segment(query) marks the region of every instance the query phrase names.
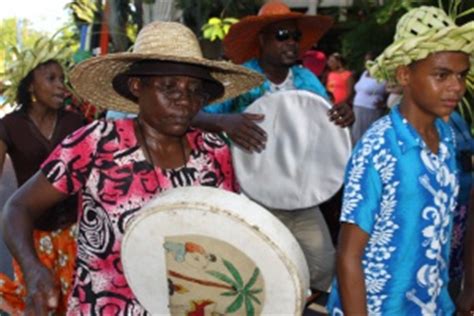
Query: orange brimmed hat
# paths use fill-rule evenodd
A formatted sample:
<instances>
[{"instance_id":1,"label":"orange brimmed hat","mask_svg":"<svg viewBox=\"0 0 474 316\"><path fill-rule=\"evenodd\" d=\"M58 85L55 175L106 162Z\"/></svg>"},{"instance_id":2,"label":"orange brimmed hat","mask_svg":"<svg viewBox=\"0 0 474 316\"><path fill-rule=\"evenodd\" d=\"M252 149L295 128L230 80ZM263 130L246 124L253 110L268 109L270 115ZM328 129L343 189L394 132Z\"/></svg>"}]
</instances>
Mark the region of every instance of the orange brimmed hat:
<instances>
[{"instance_id":1,"label":"orange brimmed hat","mask_svg":"<svg viewBox=\"0 0 474 316\"><path fill-rule=\"evenodd\" d=\"M302 33L302 37L300 41L300 53L302 54L307 50L315 43L329 30L333 23L333 18L328 16L314 15L306 15L302 13L290 11L289 7L284 3L280 1L271 1L262 6L257 16L247 16L235 24L233 24L223 42L225 55L235 63L240 64L252 58L258 57L260 53L259 47L258 36L262 29L273 23L288 20L296 20L299 29Z\"/></svg>"}]
</instances>

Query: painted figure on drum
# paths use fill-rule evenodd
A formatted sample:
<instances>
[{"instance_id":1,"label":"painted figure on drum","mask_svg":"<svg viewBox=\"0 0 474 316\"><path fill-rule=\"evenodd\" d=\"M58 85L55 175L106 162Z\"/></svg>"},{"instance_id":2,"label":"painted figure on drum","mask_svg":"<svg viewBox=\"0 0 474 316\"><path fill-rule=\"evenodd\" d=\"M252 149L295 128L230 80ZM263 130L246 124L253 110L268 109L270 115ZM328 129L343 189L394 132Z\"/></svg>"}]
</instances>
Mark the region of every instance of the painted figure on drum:
<instances>
[{"instance_id":1,"label":"painted figure on drum","mask_svg":"<svg viewBox=\"0 0 474 316\"><path fill-rule=\"evenodd\" d=\"M392 108L390 113L374 123L357 144L346 171L341 230L337 262L337 278L334 282L328 306L331 315L454 315L455 306L448 292L450 250L452 225L459 188L459 171L456 164L454 132L443 119L454 111L466 91L466 77L473 73L474 41L474 21L458 26L441 8L422 6L406 13L398 22L394 42L367 68L373 77L397 83L403 88L403 97L400 104ZM466 267L466 280L458 304L458 311L463 315L472 315L474 306L473 265L471 252L471 264Z\"/></svg>"},{"instance_id":2,"label":"painted figure on drum","mask_svg":"<svg viewBox=\"0 0 474 316\"><path fill-rule=\"evenodd\" d=\"M71 83L81 97L100 107L138 113L137 118L111 121L96 121L70 135L55 149L36 174L15 193L5 208L2 225L7 244L23 270L29 271L27 279L27 314L45 315L58 304L58 287L53 280L51 272L39 262L34 250L32 236L33 222L52 206L78 191L82 204L79 214L78 251L74 284L68 304L68 315L144 315L148 313L138 301L125 279L121 261L121 246L126 226L140 211L143 205L167 189L186 186L209 186L230 191L237 191L229 148L220 136L190 128L192 117L209 101L220 101L240 94L261 83L262 77L238 65L204 59L195 35L183 24L168 22L153 22L144 27L138 35L133 52L118 53L87 60L75 67L70 76Z\"/></svg>"},{"instance_id":3,"label":"painted figure on drum","mask_svg":"<svg viewBox=\"0 0 474 316\"><path fill-rule=\"evenodd\" d=\"M166 249L166 266L170 288L170 310L173 315L219 315L234 314L251 316L262 314L262 308L265 303L265 289L263 277L255 263L243 252L225 241L200 235L178 235L165 238L164 248ZM212 250L213 254L208 252Z\"/></svg>"},{"instance_id":4,"label":"painted figure on drum","mask_svg":"<svg viewBox=\"0 0 474 316\"><path fill-rule=\"evenodd\" d=\"M325 89L318 79L309 69L297 64L299 57L324 35L333 23L332 18L324 16L311 16L293 12L282 1L270 1L261 8L258 16L248 16L232 26L224 41L224 51L226 56L234 62L263 74L266 79L262 85L238 97L222 103L211 104L203 109L194 119L194 124L206 130L217 131L224 131L234 143L251 152L262 152L267 144L267 134L257 123L265 119L265 114L241 113L251 104L265 95L283 91L298 90L308 91L329 100ZM334 270L335 255L329 231L320 210L316 206L302 209L296 204L291 210L273 209L272 213L283 221L299 241L305 253L311 273L311 288L326 291L329 287ZM326 110L331 121L342 127L348 126L354 122L353 112L348 104L343 104L339 107ZM309 161L296 161L300 168L315 161L315 157ZM266 187L279 184L266 182ZM292 151L290 147L284 149L288 152ZM307 130L306 138L311 137ZM323 164L317 167L324 168Z\"/></svg>"}]
</instances>

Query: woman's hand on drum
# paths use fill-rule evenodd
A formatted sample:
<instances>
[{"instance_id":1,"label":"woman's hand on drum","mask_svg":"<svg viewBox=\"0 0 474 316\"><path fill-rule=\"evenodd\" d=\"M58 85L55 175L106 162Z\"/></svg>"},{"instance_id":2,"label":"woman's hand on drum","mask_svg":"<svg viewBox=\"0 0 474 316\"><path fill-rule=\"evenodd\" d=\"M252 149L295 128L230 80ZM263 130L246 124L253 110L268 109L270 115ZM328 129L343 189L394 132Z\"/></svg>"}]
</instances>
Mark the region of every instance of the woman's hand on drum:
<instances>
[{"instance_id":1,"label":"woman's hand on drum","mask_svg":"<svg viewBox=\"0 0 474 316\"><path fill-rule=\"evenodd\" d=\"M222 126L222 130L227 133L231 140L248 151L253 152L261 152L265 147L267 139L267 133L255 123L264 120L264 115L260 114L246 113L240 114L231 114L223 115L221 119Z\"/></svg>"},{"instance_id":2,"label":"woman's hand on drum","mask_svg":"<svg viewBox=\"0 0 474 316\"><path fill-rule=\"evenodd\" d=\"M337 125L342 127L346 127L350 126L354 123L355 119L355 117L352 109L350 105L346 103L341 103L338 107L334 107L328 111L329 119Z\"/></svg>"},{"instance_id":3,"label":"woman's hand on drum","mask_svg":"<svg viewBox=\"0 0 474 316\"><path fill-rule=\"evenodd\" d=\"M33 265L35 266L24 270L25 271L29 271L25 273L25 279L27 287L27 291L25 315L33 315L37 316L48 315L50 310L53 310L57 307L59 298L59 289L57 284L55 284L52 273L45 267L39 263Z\"/></svg>"}]
</instances>

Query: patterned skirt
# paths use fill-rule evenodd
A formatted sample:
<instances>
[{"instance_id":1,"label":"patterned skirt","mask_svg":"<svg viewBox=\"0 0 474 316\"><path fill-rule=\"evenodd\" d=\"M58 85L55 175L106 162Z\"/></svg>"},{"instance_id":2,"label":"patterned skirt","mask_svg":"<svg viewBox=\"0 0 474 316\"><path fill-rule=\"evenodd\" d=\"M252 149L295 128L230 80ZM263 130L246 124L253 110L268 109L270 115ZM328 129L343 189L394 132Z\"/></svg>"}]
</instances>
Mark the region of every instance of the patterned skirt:
<instances>
[{"instance_id":1,"label":"patterned skirt","mask_svg":"<svg viewBox=\"0 0 474 316\"><path fill-rule=\"evenodd\" d=\"M44 266L51 270L53 273L56 283L60 285L60 295L58 307L54 313L60 315L65 314L67 307L67 302L72 286L76 255L76 247L77 225L75 224L66 228L48 232L44 231L34 231L34 237L35 247L38 257ZM14 280L12 280L4 274L0 274L0 311L4 311L10 315L22 315L25 309L26 287L20 267L16 261L13 261Z\"/></svg>"}]
</instances>

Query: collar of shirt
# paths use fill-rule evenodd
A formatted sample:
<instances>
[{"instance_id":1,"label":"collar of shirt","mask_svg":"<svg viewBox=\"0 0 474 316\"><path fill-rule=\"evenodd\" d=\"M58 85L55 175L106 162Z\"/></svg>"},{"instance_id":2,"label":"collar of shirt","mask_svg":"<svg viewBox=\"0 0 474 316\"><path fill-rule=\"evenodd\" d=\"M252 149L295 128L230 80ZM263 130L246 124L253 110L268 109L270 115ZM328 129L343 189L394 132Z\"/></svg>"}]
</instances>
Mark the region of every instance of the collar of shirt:
<instances>
[{"instance_id":1,"label":"collar of shirt","mask_svg":"<svg viewBox=\"0 0 474 316\"><path fill-rule=\"evenodd\" d=\"M290 68L286 77L283 82L279 83L281 84L276 84L270 81L270 89L267 91L271 93L282 91L294 90L296 89L294 85L293 76L293 72L291 68Z\"/></svg>"},{"instance_id":2,"label":"collar of shirt","mask_svg":"<svg viewBox=\"0 0 474 316\"><path fill-rule=\"evenodd\" d=\"M425 148L426 146L424 142L414 127L410 125L408 121L402 116L399 110L399 106L394 106L390 112L390 118L392 122L394 130L397 136L399 145L402 153L404 154L411 149L417 147ZM440 142L448 144L451 149L454 144L454 137L453 132L450 126L441 119L437 118L435 122L436 127L440 136Z\"/></svg>"},{"instance_id":3,"label":"collar of shirt","mask_svg":"<svg viewBox=\"0 0 474 316\"><path fill-rule=\"evenodd\" d=\"M302 90L310 91L324 97L327 101L329 98L324 87L316 76L308 69L300 65L294 65L290 68L293 76L293 84L295 89ZM263 84L256 88L252 89L250 93L254 95L255 98L262 96L264 93L270 89L270 83L267 77ZM265 74L259 64L258 59L252 59L247 61L242 65L261 74Z\"/></svg>"}]
</instances>

